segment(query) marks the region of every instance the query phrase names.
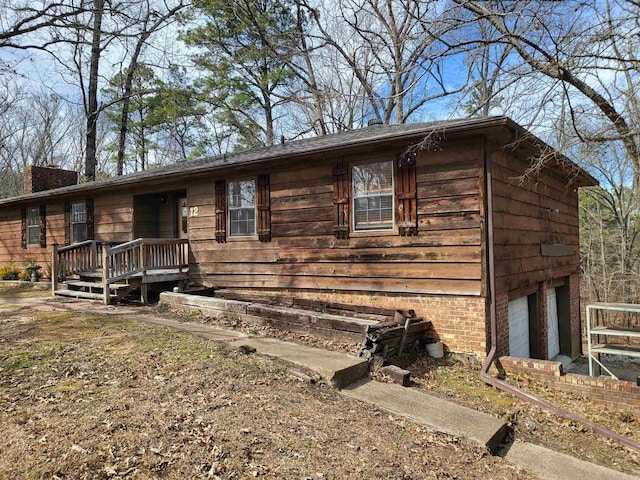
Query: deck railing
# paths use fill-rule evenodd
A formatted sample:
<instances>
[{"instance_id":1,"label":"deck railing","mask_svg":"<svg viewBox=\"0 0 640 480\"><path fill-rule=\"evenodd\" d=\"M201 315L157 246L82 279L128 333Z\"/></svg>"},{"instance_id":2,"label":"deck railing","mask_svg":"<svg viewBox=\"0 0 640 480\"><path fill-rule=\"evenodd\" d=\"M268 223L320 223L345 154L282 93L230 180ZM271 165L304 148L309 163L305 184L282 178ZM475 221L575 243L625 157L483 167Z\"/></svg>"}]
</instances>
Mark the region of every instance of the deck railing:
<instances>
[{"instance_id":1,"label":"deck railing","mask_svg":"<svg viewBox=\"0 0 640 480\"><path fill-rule=\"evenodd\" d=\"M177 269L181 272L188 267L189 251L188 241L184 239L150 239L140 238L103 251L102 258L104 266L104 274L103 279L106 285L140 273L144 276L146 272L154 270Z\"/></svg>"},{"instance_id":2,"label":"deck railing","mask_svg":"<svg viewBox=\"0 0 640 480\"><path fill-rule=\"evenodd\" d=\"M189 257L189 250L188 239L158 239L140 238L132 241L120 244L107 243L90 240L58 248L54 244L52 255L52 289L56 290L59 279L70 276L102 270L103 276L102 280L105 286L123 279L139 274L145 275L147 271L177 269L180 273L188 267ZM105 293L110 290L105 288Z\"/></svg>"},{"instance_id":3,"label":"deck railing","mask_svg":"<svg viewBox=\"0 0 640 480\"><path fill-rule=\"evenodd\" d=\"M54 269L51 276L61 277L63 278L72 275L81 274L87 272L95 271L99 263L98 244L94 239L58 248L54 248Z\"/></svg>"}]
</instances>

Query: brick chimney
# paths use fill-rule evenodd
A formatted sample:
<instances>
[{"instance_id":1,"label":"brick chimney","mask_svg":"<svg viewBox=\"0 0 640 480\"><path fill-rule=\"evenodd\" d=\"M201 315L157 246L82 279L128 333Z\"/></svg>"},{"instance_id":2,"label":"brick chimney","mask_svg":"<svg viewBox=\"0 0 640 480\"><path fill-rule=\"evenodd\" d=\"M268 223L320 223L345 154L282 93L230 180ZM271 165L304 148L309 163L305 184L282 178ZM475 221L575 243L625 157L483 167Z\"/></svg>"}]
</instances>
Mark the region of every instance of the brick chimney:
<instances>
[{"instance_id":1,"label":"brick chimney","mask_svg":"<svg viewBox=\"0 0 640 480\"><path fill-rule=\"evenodd\" d=\"M74 185L78 184L78 173L75 171L65 170L55 167L28 166L24 168L24 194L28 194L48 190Z\"/></svg>"}]
</instances>

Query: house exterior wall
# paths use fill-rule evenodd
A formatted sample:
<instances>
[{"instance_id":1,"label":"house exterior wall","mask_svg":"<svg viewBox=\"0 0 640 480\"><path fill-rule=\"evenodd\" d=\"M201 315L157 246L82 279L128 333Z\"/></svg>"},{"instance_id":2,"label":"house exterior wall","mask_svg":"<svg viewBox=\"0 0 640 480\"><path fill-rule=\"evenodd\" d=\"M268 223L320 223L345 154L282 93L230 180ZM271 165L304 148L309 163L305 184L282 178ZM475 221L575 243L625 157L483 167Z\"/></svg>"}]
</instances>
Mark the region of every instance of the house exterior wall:
<instances>
[{"instance_id":1,"label":"house exterior wall","mask_svg":"<svg viewBox=\"0 0 640 480\"><path fill-rule=\"evenodd\" d=\"M513 152L498 150L492 154L495 263L497 300L500 304L532 293L537 293L538 318L530 321L536 321L538 351L534 355L539 358L547 358L548 327L546 293L549 288L567 286L570 293L569 309L567 331L571 331L571 337L560 352L573 358L580 354L580 326L578 273L580 260L579 254L578 201L577 188L547 168L531 174L528 170L528 163ZM508 355L508 311L498 307L499 342L498 355Z\"/></svg>"},{"instance_id":2,"label":"house exterior wall","mask_svg":"<svg viewBox=\"0 0 640 480\"><path fill-rule=\"evenodd\" d=\"M345 161L350 165L365 162L395 160L406 146L382 151L362 151L347 157L327 157L288 167L264 168L233 175L208 178L189 184L188 201L190 209L197 208L197 214L189 217L189 235L193 263L190 267L194 282L213 287L291 294L303 298L389 307L414 309L418 315L432 321L436 331L450 350L483 356L486 352L486 310L482 287L483 271L480 192L482 164L482 139L478 137L464 142L443 143L436 150L418 154L416 167L417 179L417 215L419 231L417 236L400 236L397 231L360 233L352 231L348 239L339 239L334 235L333 168L337 162ZM226 243L215 242L215 205L214 184L217 179L233 180L253 177L264 173L270 174L271 218L271 242L261 242L257 239L227 239Z\"/></svg>"},{"instance_id":3,"label":"house exterior wall","mask_svg":"<svg viewBox=\"0 0 640 480\"><path fill-rule=\"evenodd\" d=\"M21 245L21 207L8 207L0 208L0 264L15 262L19 266L32 259L41 266L45 267L50 264L52 247L55 243L61 246L65 244L65 224L64 205L65 201L76 202L85 201L88 197L82 196L63 200L59 199L35 203L25 204L26 208L39 206L42 202L46 204L46 224L47 228L46 247L38 245L28 245L23 249ZM132 195L125 193L109 193L90 197L94 199L94 217L95 239L105 242L124 242L132 239ZM44 268L45 274L49 270Z\"/></svg>"}]
</instances>

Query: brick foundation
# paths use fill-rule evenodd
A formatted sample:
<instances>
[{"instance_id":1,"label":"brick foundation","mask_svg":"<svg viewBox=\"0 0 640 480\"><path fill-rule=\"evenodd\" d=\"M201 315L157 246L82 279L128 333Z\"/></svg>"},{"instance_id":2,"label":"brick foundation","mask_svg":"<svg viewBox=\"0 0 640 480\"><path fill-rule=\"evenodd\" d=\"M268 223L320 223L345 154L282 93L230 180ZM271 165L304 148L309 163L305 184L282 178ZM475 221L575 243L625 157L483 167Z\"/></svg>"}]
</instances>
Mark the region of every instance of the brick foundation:
<instances>
[{"instance_id":1,"label":"brick foundation","mask_svg":"<svg viewBox=\"0 0 640 480\"><path fill-rule=\"evenodd\" d=\"M433 328L447 350L457 353L469 354L481 361L486 357L488 346L488 319L485 299L481 297L436 295L370 295L358 293L353 293L317 291L308 291L279 289L277 290L259 290L262 295L289 296L320 301L366 305L385 308L409 308L415 310L416 315L432 322Z\"/></svg>"},{"instance_id":2,"label":"brick foundation","mask_svg":"<svg viewBox=\"0 0 640 480\"><path fill-rule=\"evenodd\" d=\"M568 373L564 374L561 362L510 357L502 357L495 361L495 367L501 375L508 376L515 374L546 383L550 388L574 394L636 415L640 415L640 386L633 382L613 379L607 376L591 377L583 375Z\"/></svg>"}]
</instances>

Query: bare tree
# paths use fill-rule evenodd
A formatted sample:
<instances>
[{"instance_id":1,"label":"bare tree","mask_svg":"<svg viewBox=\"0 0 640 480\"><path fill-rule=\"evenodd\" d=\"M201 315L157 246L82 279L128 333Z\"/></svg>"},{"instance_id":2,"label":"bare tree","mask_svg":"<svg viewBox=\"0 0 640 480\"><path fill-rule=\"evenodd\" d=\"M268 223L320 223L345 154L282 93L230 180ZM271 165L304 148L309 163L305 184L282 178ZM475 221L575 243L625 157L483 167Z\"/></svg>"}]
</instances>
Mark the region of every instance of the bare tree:
<instances>
[{"instance_id":1,"label":"bare tree","mask_svg":"<svg viewBox=\"0 0 640 480\"><path fill-rule=\"evenodd\" d=\"M336 8L333 4L322 10L308 5L310 14L325 42L337 51L354 76L358 79L367 99L370 117L385 123L405 123L429 101L449 95L461 89L450 88L440 64L447 52L438 40L456 25L443 21L436 3L413 0L382 1L378 0L341 0ZM329 7L339 17L339 31L331 27Z\"/></svg>"},{"instance_id":2,"label":"bare tree","mask_svg":"<svg viewBox=\"0 0 640 480\"><path fill-rule=\"evenodd\" d=\"M496 41L512 46L514 52L533 72L558 82L562 89L559 93L566 98L574 136L581 141L593 144L620 143L633 166L633 189L640 187L640 122L638 98L640 42L637 35L631 35L639 26L640 11L635 0L613 0L609 2L543 2L531 1L509 2L482 2L470 0L453 0L476 18L489 22L501 35Z\"/></svg>"}]
</instances>

